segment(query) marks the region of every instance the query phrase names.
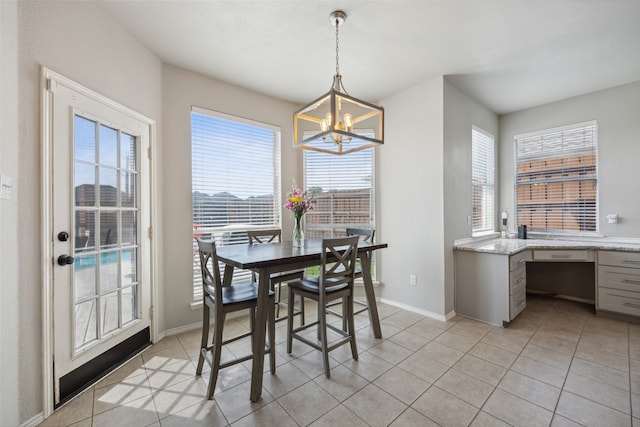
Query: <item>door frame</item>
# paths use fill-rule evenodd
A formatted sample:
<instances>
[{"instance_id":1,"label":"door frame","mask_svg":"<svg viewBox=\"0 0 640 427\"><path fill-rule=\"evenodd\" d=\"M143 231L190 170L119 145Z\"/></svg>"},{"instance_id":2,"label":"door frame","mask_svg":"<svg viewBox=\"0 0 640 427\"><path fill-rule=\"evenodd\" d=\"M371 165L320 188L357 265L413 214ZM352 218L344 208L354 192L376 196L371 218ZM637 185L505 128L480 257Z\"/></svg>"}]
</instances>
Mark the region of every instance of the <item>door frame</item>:
<instances>
[{"instance_id":1,"label":"door frame","mask_svg":"<svg viewBox=\"0 0 640 427\"><path fill-rule=\"evenodd\" d=\"M51 219L53 212L53 130L53 95L57 85L62 85L144 123L149 127L149 152L140 154L149 156L150 226L150 288L151 296L150 330L151 341L156 342L158 335L158 320L156 314L158 287L157 239L154 232L157 228L156 167L155 159L156 137L156 121L151 119L43 66L41 71L41 218L42 290L42 302L43 356L42 360L43 378L43 405L44 419L52 414L54 409L54 380L53 365L54 359L53 278L54 261L52 251L52 242L53 230Z\"/></svg>"}]
</instances>

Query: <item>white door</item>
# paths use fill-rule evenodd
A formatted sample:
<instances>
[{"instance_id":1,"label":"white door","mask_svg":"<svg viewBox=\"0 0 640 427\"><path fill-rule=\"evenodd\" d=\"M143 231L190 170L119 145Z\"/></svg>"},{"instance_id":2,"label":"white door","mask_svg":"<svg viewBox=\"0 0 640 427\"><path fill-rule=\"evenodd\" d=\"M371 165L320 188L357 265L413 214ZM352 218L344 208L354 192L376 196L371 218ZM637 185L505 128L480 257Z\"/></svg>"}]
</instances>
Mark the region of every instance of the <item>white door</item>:
<instances>
[{"instance_id":1,"label":"white door","mask_svg":"<svg viewBox=\"0 0 640 427\"><path fill-rule=\"evenodd\" d=\"M150 267L150 171L148 154L150 134L150 125L127 113L127 109L56 82L50 81L52 150L51 155L51 213L53 280L53 349L54 403L58 404L115 364L130 355L132 347L140 347L140 339L149 343L151 302Z\"/></svg>"}]
</instances>

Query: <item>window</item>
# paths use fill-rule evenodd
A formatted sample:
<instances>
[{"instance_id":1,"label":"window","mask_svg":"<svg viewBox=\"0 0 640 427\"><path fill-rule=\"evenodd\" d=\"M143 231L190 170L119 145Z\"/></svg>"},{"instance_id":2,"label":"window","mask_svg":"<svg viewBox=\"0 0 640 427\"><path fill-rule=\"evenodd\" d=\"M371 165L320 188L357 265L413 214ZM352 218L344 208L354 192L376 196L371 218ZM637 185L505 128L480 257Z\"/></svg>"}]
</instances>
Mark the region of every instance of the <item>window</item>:
<instances>
[{"instance_id":1,"label":"window","mask_svg":"<svg viewBox=\"0 0 640 427\"><path fill-rule=\"evenodd\" d=\"M583 123L521 135L515 136L515 184L516 222L527 226L528 230L552 233L597 233L597 123L592 121Z\"/></svg>"},{"instance_id":2,"label":"window","mask_svg":"<svg viewBox=\"0 0 640 427\"><path fill-rule=\"evenodd\" d=\"M305 215L305 237L310 238L328 238L345 236L345 228L351 228L374 229L374 148L370 148L344 155L335 155L308 150L304 150L304 177L306 189L315 193L315 207ZM372 274L375 278L375 258L372 262Z\"/></svg>"},{"instance_id":3,"label":"window","mask_svg":"<svg viewBox=\"0 0 640 427\"><path fill-rule=\"evenodd\" d=\"M495 229L495 217L494 213L495 209L494 146L494 137L490 134L479 128L472 126L472 235L475 236L493 232Z\"/></svg>"},{"instance_id":4,"label":"window","mask_svg":"<svg viewBox=\"0 0 640 427\"><path fill-rule=\"evenodd\" d=\"M200 269L196 238L201 236L214 238L218 246L247 243L246 231L251 228L267 228L280 227L281 198L280 193L280 129L274 126L193 107L191 116L192 136L192 198L194 259L193 264L194 286L194 297L197 301L202 297ZM235 271L236 276L250 277L248 272Z\"/></svg>"}]
</instances>

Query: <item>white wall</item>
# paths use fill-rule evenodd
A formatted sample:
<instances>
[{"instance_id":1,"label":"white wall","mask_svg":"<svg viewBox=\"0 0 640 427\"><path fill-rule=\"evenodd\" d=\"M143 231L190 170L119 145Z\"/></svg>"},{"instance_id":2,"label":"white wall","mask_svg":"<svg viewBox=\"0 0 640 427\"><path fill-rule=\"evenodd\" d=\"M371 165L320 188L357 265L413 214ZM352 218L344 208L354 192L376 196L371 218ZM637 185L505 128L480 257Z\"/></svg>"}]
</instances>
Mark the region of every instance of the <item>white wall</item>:
<instances>
[{"instance_id":1,"label":"white wall","mask_svg":"<svg viewBox=\"0 0 640 427\"><path fill-rule=\"evenodd\" d=\"M162 209L164 213L164 223L162 234L166 243L164 255L165 262L164 269L165 288L164 304L159 304L164 314L164 326L160 329L172 329L201 321L201 309L191 311L188 306L193 301L192 230L191 156L191 107L195 106L279 126L282 132L281 144L282 162L282 194L286 195L293 181L302 182L301 169L301 150L292 148L292 116L297 106L222 82L210 79L189 71L165 64L163 68L163 100L164 134L163 169L167 172L163 188L164 202ZM292 217L282 209L283 230L291 230L293 226Z\"/></svg>"},{"instance_id":2,"label":"white wall","mask_svg":"<svg viewBox=\"0 0 640 427\"><path fill-rule=\"evenodd\" d=\"M505 115L500 117L500 151L499 155L500 179L500 206L513 211L514 202L513 197L514 174L513 165L513 137L518 134L597 119L598 125L599 222L600 234L619 237L640 237L640 170L639 166L640 152L640 81L633 83ZM620 219L617 225L607 225L606 214L618 213Z\"/></svg>"},{"instance_id":3,"label":"white wall","mask_svg":"<svg viewBox=\"0 0 640 427\"><path fill-rule=\"evenodd\" d=\"M467 224L467 216L472 215L472 199L471 172L472 153L471 134L472 126L477 126L493 135L496 141L496 159L497 157L498 123L497 115L481 104L477 102L460 89L445 79L444 84L444 235L443 243L445 262L445 312L450 313L454 308L454 263L453 242L458 239L472 236L472 226ZM496 187L496 200L499 193ZM497 217L498 207L495 208Z\"/></svg>"},{"instance_id":4,"label":"white wall","mask_svg":"<svg viewBox=\"0 0 640 427\"><path fill-rule=\"evenodd\" d=\"M385 145L378 148L378 200L379 212L377 217L378 241L388 243L388 248L380 251L376 256L381 280L380 297L440 315L445 315L444 297L443 214L443 77L438 77L387 98L380 103L385 109ZM409 286L409 274L417 275L417 286Z\"/></svg>"},{"instance_id":5,"label":"white wall","mask_svg":"<svg viewBox=\"0 0 640 427\"><path fill-rule=\"evenodd\" d=\"M41 150L40 127L40 67L43 65L159 122L161 114L161 62L94 5L82 2L20 1L18 5L18 88L17 118L13 124L18 136L3 143L3 152L6 143L9 153L17 153L6 160L13 162L14 195L19 215L14 224L7 224L17 230L18 237L5 239L4 228L0 247L1 253L16 252L16 269L20 277L8 285L19 287L17 328L19 360L16 372L20 380L18 395L20 422L24 422L41 413L43 393L42 366L41 265L52 260L40 259L39 248L43 240L40 227L41 215L40 156ZM3 59L5 29L3 21Z\"/></svg>"},{"instance_id":6,"label":"white wall","mask_svg":"<svg viewBox=\"0 0 640 427\"><path fill-rule=\"evenodd\" d=\"M18 391L19 383L18 374L19 364L18 341L19 301L19 278L18 260L16 248L19 242L18 227L18 206L15 194L19 192L18 182L19 168L17 139L18 141L17 110L18 97L17 86L18 82L17 63L17 3L4 1L0 5L0 49L2 53L0 65L0 174L12 177L14 196L9 200L0 200L0 335L2 349L0 353L0 425L18 425L20 421Z\"/></svg>"}]
</instances>

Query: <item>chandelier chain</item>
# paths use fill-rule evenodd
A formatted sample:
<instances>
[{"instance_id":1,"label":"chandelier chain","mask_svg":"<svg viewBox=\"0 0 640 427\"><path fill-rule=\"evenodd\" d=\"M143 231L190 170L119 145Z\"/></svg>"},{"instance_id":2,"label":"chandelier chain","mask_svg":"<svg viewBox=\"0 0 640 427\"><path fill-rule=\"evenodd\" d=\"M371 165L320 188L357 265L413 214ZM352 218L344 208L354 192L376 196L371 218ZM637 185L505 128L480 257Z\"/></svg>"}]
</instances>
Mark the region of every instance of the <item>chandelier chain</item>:
<instances>
[{"instance_id":1,"label":"chandelier chain","mask_svg":"<svg viewBox=\"0 0 640 427\"><path fill-rule=\"evenodd\" d=\"M336 75L340 75L339 66L339 21L336 17L336 24L335 22L336 32Z\"/></svg>"}]
</instances>

